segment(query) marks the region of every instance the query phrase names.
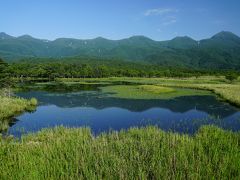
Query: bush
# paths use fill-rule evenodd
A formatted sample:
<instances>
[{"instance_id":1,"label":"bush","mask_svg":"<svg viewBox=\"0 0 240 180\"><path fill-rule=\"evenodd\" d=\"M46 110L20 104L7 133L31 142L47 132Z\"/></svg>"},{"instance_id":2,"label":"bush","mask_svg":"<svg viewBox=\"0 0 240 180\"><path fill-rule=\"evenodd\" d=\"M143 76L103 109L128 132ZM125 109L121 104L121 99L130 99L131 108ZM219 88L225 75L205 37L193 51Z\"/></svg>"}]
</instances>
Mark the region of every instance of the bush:
<instances>
[{"instance_id":1,"label":"bush","mask_svg":"<svg viewBox=\"0 0 240 180\"><path fill-rule=\"evenodd\" d=\"M38 102L36 98L31 98L29 102L30 102L30 105L35 106L39 103Z\"/></svg>"},{"instance_id":2,"label":"bush","mask_svg":"<svg viewBox=\"0 0 240 180\"><path fill-rule=\"evenodd\" d=\"M230 81L233 81L238 79L238 75L234 73L230 73L226 75L225 78Z\"/></svg>"}]
</instances>

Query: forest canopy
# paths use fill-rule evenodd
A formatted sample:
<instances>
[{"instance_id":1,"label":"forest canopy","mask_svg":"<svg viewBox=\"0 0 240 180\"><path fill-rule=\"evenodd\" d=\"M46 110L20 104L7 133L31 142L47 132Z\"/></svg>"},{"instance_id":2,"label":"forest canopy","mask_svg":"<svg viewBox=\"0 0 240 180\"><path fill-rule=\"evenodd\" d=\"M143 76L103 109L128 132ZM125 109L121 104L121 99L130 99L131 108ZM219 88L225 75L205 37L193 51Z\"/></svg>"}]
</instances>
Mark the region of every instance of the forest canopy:
<instances>
[{"instance_id":1,"label":"forest canopy","mask_svg":"<svg viewBox=\"0 0 240 180\"><path fill-rule=\"evenodd\" d=\"M29 77L32 78L48 78L53 80L55 78L92 78L115 77L189 77L193 76L197 77L203 75L222 75L226 74L226 71L197 69L181 67L162 66L152 65L144 63L135 63L122 61L113 59L107 60L101 60L90 58L74 57L76 58L51 59L47 58L48 59L28 59L22 60L14 63L6 64L1 58L0 63L0 77L3 81L6 77L23 78Z\"/></svg>"}]
</instances>

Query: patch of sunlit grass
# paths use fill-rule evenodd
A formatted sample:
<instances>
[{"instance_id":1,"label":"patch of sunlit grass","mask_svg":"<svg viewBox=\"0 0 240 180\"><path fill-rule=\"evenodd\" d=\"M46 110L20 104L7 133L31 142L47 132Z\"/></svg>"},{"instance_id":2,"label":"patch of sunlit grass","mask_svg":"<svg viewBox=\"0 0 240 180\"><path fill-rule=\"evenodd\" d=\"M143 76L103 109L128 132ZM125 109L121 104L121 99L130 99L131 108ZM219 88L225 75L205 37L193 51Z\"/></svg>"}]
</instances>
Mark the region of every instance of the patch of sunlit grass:
<instances>
[{"instance_id":1,"label":"patch of sunlit grass","mask_svg":"<svg viewBox=\"0 0 240 180\"><path fill-rule=\"evenodd\" d=\"M6 129L6 119L11 117L17 114L27 110L28 111L35 109L35 108L37 104L37 99L33 98L29 99L31 100L22 99L24 98L10 97L0 96L0 122L1 120L0 126L0 130Z\"/></svg>"},{"instance_id":2,"label":"patch of sunlit grass","mask_svg":"<svg viewBox=\"0 0 240 180\"><path fill-rule=\"evenodd\" d=\"M200 91L196 90L175 88L165 87L154 85L113 85L115 86L111 86L101 87L102 92L107 93L111 96L114 97L118 98L131 99L168 99L183 96L203 95L209 95L209 93L205 91Z\"/></svg>"}]
</instances>

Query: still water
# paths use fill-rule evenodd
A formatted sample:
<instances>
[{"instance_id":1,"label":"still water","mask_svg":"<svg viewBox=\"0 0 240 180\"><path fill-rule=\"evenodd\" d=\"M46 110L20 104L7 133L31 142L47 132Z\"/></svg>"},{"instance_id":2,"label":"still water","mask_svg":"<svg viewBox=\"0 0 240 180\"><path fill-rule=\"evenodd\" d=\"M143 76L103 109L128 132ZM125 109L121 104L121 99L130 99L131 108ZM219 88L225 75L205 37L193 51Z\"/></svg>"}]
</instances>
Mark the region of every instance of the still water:
<instances>
[{"instance_id":1,"label":"still water","mask_svg":"<svg viewBox=\"0 0 240 180\"><path fill-rule=\"evenodd\" d=\"M43 128L53 127L62 125L68 127L90 127L93 133L97 135L102 132L106 132L110 130L116 130L127 129L131 127L140 127L148 125L152 125L157 126L164 130L169 131L192 134L198 130L200 126L204 125L213 124L228 130L237 131L240 129L240 113L239 109L219 100L214 95L196 96L187 96L164 100L147 100L125 99L111 97L98 90L88 90L80 90L77 92L58 92L36 91L38 90L17 93L18 96L26 98L34 97L38 99L39 105L35 112L28 112L16 117L12 120L11 126L8 130L8 133L18 137L26 133L39 131Z\"/></svg>"}]
</instances>

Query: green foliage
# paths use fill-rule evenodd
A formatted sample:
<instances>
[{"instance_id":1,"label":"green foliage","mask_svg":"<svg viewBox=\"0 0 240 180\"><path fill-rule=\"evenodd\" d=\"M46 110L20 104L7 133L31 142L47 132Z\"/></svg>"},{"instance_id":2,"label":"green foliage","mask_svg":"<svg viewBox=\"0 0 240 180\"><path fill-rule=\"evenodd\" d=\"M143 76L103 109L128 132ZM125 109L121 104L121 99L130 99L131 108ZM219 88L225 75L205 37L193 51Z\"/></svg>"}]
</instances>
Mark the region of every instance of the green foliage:
<instances>
[{"instance_id":1,"label":"green foliage","mask_svg":"<svg viewBox=\"0 0 240 180\"><path fill-rule=\"evenodd\" d=\"M237 80L238 79L238 75L235 73L228 73L225 77L227 80L232 81Z\"/></svg>"},{"instance_id":2,"label":"green foliage","mask_svg":"<svg viewBox=\"0 0 240 180\"><path fill-rule=\"evenodd\" d=\"M134 63L121 61L112 59L113 60L101 60L93 58L73 57L75 58L55 59L31 59L20 61L16 63L9 64L8 69L8 73L11 77L20 78L46 78L50 80L55 80L55 78L93 78L116 77L185 77L207 75L211 75L222 74L226 71L213 71L203 70L191 68L192 69L186 68L174 67L160 66L152 65L144 63Z\"/></svg>"},{"instance_id":3,"label":"green foliage","mask_svg":"<svg viewBox=\"0 0 240 180\"><path fill-rule=\"evenodd\" d=\"M13 84L12 79L9 77L11 76L8 71L8 64L5 62L0 58L0 89L3 88L10 88Z\"/></svg>"},{"instance_id":4,"label":"green foliage","mask_svg":"<svg viewBox=\"0 0 240 180\"><path fill-rule=\"evenodd\" d=\"M234 133L210 126L201 128L197 134L193 136L175 134L168 132L164 132L155 127L137 128L133 128L127 131L113 132L95 137L91 134L90 130L84 128L79 129L58 127L54 129L46 129L36 134L25 136L19 141L15 141L11 139L0 140L0 178L3 179L240 179L240 173L239 165L240 159L239 143L240 137L240 133Z\"/></svg>"},{"instance_id":5,"label":"green foliage","mask_svg":"<svg viewBox=\"0 0 240 180\"><path fill-rule=\"evenodd\" d=\"M3 87L5 83L5 70L7 65L0 57L0 87Z\"/></svg>"}]
</instances>

